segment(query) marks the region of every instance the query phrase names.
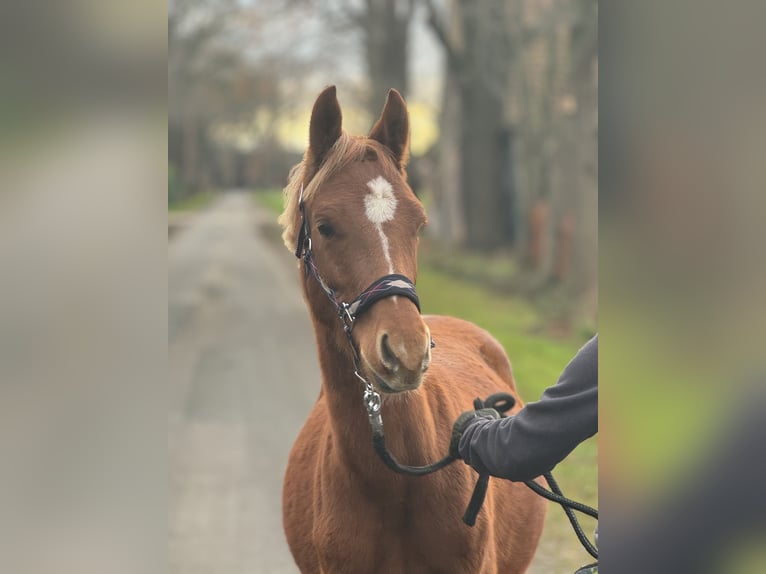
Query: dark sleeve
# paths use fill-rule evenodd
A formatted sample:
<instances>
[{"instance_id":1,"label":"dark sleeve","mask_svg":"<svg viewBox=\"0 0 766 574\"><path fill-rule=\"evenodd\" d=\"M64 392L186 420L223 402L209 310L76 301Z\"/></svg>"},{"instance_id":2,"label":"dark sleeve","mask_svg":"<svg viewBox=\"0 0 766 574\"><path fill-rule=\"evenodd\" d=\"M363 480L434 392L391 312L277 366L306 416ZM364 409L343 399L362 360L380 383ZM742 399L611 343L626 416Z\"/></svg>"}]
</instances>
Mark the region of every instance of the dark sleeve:
<instances>
[{"instance_id":1,"label":"dark sleeve","mask_svg":"<svg viewBox=\"0 0 766 574\"><path fill-rule=\"evenodd\" d=\"M579 443L596 434L598 427L598 336L596 335L582 347L562 372L557 383L546 390L539 401L528 404L514 416L498 420L478 419L466 428L459 443L459 451L464 461L480 472L488 472L492 475L514 481L525 481L533 479L549 471L569 454Z\"/></svg>"}]
</instances>

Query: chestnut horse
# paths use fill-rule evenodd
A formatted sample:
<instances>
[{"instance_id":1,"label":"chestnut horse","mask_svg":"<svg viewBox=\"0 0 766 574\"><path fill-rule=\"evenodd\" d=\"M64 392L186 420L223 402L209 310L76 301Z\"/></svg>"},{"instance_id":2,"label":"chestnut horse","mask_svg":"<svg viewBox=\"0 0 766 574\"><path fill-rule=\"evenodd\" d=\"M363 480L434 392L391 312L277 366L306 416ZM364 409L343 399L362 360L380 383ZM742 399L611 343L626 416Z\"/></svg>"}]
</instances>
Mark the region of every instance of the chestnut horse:
<instances>
[{"instance_id":1,"label":"chestnut horse","mask_svg":"<svg viewBox=\"0 0 766 574\"><path fill-rule=\"evenodd\" d=\"M422 478L397 474L384 465L373 450L367 413L362 403L363 386L354 374L353 356L336 309L318 278L301 268L300 278L315 330L322 376L321 393L292 449L283 487L283 522L290 549L301 572L329 574L466 573L523 573L531 562L543 528L545 503L523 484L493 480L474 528L460 521L478 475L461 461ZM394 89L390 91L381 116L367 138L351 136L342 131L341 112L334 86L321 92L312 110L309 147L301 163L291 170L281 222L286 246L295 252L304 216L311 241L312 260L325 284L342 301L349 302L379 277L395 273L416 280L418 232L426 222L425 210L405 181L410 128L405 101ZM357 321L352 332L362 372L382 396L382 413L389 449L403 464L420 465L437 460L447 453L453 421L464 411L471 409L473 399L504 390L517 397L516 410L521 407L508 358L500 344L485 331L455 317L423 316L408 297L394 296L378 300ZM431 352L431 336L437 344Z\"/></svg>"}]
</instances>

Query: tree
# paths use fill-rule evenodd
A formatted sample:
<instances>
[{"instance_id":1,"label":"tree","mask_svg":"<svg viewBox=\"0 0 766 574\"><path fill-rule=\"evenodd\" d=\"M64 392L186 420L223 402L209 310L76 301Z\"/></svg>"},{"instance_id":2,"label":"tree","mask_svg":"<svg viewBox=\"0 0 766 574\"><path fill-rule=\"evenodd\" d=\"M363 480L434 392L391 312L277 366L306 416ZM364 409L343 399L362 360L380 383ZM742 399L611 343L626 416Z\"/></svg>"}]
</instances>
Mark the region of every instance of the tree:
<instances>
[{"instance_id":1,"label":"tree","mask_svg":"<svg viewBox=\"0 0 766 574\"><path fill-rule=\"evenodd\" d=\"M178 167L187 193L211 184L230 186L239 184L241 170L239 166L246 142L252 142L258 138L268 140L273 131L279 107L285 103L281 87L281 76L292 67L292 54L261 53L256 56L248 54L246 49L263 28L265 20L257 10L245 7L235 0L212 2L205 0L185 0L171 3L168 18L169 60L168 65L169 117L169 161Z\"/></svg>"},{"instance_id":2,"label":"tree","mask_svg":"<svg viewBox=\"0 0 766 574\"><path fill-rule=\"evenodd\" d=\"M597 109L598 105L597 68L598 49L597 0L573 0L574 15L569 42L570 62L567 81L576 103L576 110L565 127L568 134L566 152L572 163L562 165L568 167L572 184L577 193L572 194L570 208L574 222L572 245L572 275L566 278L568 289L580 304L581 314L589 321L595 321L597 302L597 265L598 243L597 230L598 202Z\"/></svg>"},{"instance_id":3,"label":"tree","mask_svg":"<svg viewBox=\"0 0 766 574\"><path fill-rule=\"evenodd\" d=\"M214 9L205 0L178 0L169 4L168 25L168 79L170 147L168 159L179 166L182 181L186 190L195 190L202 186L208 178L204 150L207 144L207 105L212 91L217 88L216 75L220 76L224 68L226 54L219 52L215 53L216 39L220 37L225 26L225 13L221 11L219 6Z\"/></svg>"},{"instance_id":4,"label":"tree","mask_svg":"<svg viewBox=\"0 0 766 574\"><path fill-rule=\"evenodd\" d=\"M511 0L514 13L513 21L517 59L511 72L511 105L516 111L513 122L517 136L516 149L519 180L518 193L518 225L526 229L515 246L523 254L530 286L537 291L548 286L563 287L570 309L591 321L595 318L597 238L597 0L561 0L549 3L529 16L529 6L540 6L531 0Z\"/></svg>"},{"instance_id":5,"label":"tree","mask_svg":"<svg viewBox=\"0 0 766 574\"><path fill-rule=\"evenodd\" d=\"M504 105L504 97L508 82L507 62L510 50L510 35L507 23L506 0L486 0L482 2L467 0L452 0L449 20L445 19L432 0L426 0L430 26L445 49L447 64L447 72L443 127L451 132L441 142L442 181L446 228L450 239L458 241L473 249L490 249L511 242L513 230L509 184L510 180L504 172L510 160L504 153L508 148L509 135Z\"/></svg>"},{"instance_id":6,"label":"tree","mask_svg":"<svg viewBox=\"0 0 766 574\"><path fill-rule=\"evenodd\" d=\"M482 250L511 244L521 264L520 286L537 291L551 287L562 288L576 313L585 301L590 308L583 313L591 320L595 315L597 186L596 182L597 94L596 70L597 48L597 0L449 0L444 13L434 0L425 0L430 26L445 49L447 68L439 149L440 182L435 186L438 234L451 242Z\"/></svg>"},{"instance_id":7,"label":"tree","mask_svg":"<svg viewBox=\"0 0 766 574\"><path fill-rule=\"evenodd\" d=\"M382 107L389 89L395 87L405 98L409 91L409 80L407 68L409 45L409 31L414 9L414 0L365 0L366 9L361 18L360 23L364 32L364 42L367 66L370 81L368 109L374 117Z\"/></svg>"},{"instance_id":8,"label":"tree","mask_svg":"<svg viewBox=\"0 0 766 574\"><path fill-rule=\"evenodd\" d=\"M369 82L363 90L363 99L365 107L371 118L376 118L385 101L389 88L396 88L405 98L409 91L408 63L410 42L410 28L416 5L415 0L339 0L335 2L316 2L322 13L324 22L331 34L346 35L353 34L358 42L364 56L363 62Z\"/></svg>"}]
</instances>

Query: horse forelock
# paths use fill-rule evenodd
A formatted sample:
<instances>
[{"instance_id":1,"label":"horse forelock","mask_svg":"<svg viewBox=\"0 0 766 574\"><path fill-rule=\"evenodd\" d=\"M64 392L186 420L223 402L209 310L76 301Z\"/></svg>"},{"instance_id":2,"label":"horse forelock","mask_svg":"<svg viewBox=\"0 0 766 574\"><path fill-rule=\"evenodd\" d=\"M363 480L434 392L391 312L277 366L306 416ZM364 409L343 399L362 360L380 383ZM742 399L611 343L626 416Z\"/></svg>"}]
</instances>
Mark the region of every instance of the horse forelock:
<instances>
[{"instance_id":1,"label":"horse forelock","mask_svg":"<svg viewBox=\"0 0 766 574\"><path fill-rule=\"evenodd\" d=\"M302 186L304 202L310 200L321 186L330 178L344 168L354 162L363 160L372 149L379 151L375 145L364 137L354 136L343 132L335 143L318 169L313 166L313 157L308 149L301 162L294 166L289 173L287 184L283 190L285 198L285 207L278 220L283 229L282 239L289 250L294 251L300 227L299 200Z\"/></svg>"}]
</instances>

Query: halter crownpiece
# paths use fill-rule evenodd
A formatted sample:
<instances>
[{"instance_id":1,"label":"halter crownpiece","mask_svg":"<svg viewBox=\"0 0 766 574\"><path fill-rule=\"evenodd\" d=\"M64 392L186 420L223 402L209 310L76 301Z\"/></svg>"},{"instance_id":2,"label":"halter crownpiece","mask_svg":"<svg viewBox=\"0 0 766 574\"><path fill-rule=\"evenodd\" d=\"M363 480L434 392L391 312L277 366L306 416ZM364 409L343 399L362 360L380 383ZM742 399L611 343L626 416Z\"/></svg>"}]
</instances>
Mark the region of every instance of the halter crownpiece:
<instances>
[{"instance_id":1,"label":"halter crownpiece","mask_svg":"<svg viewBox=\"0 0 766 574\"><path fill-rule=\"evenodd\" d=\"M297 241L295 254L298 259L302 257L306 247L310 250L311 247L309 242L308 246L304 245L308 236L308 232L303 197L304 187L301 185L299 197L299 209L301 217L301 224Z\"/></svg>"}]
</instances>

